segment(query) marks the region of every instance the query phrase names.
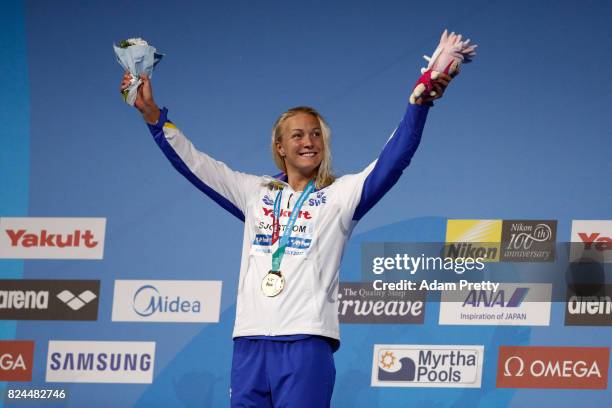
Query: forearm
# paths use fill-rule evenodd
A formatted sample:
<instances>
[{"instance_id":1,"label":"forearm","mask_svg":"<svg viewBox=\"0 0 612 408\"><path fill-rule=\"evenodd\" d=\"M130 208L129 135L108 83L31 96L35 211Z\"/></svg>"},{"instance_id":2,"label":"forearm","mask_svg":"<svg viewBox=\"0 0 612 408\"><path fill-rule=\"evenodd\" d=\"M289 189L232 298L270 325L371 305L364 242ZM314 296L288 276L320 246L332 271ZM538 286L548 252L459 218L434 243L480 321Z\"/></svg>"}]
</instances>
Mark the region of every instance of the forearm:
<instances>
[{"instance_id":1,"label":"forearm","mask_svg":"<svg viewBox=\"0 0 612 408\"><path fill-rule=\"evenodd\" d=\"M403 118L392 136L385 145L374 167L365 180L362 191L360 201L354 213L353 220L360 220L384 195L397 182L403 171L409 164L420 143L421 137L430 106L409 104Z\"/></svg>"}]
</instances>

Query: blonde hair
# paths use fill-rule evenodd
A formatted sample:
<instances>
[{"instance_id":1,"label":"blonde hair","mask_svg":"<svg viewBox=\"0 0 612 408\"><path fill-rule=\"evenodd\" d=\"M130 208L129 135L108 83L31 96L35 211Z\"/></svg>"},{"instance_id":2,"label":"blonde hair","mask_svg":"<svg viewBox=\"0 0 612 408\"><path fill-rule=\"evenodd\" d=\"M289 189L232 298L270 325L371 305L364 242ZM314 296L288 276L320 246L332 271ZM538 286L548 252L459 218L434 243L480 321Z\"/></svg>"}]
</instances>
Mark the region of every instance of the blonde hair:
<instances>
[{"instance_id":1,"label":"blonde hair","mask_svg":"<svg viewBox=\"0 0 612 408\"><path fill-rule=\"evenodd\" d=\"M332 170L331 161L331 149L330 145L331 139L331 129L323 117L313 108L305 106L300 106L288 110L279 116L273 127L272 132L271 148L273 159L277 167L286 174L287 171L284 159L279 153L276 146L280 141L282 137L282 127L285 121L291 117L301 113L313 115L318 121L321 128L323 145L323 158L318 168L315 180L315 188L320 189L325 188L334 182L335 178Z\"/></svg>"}]
</instances>

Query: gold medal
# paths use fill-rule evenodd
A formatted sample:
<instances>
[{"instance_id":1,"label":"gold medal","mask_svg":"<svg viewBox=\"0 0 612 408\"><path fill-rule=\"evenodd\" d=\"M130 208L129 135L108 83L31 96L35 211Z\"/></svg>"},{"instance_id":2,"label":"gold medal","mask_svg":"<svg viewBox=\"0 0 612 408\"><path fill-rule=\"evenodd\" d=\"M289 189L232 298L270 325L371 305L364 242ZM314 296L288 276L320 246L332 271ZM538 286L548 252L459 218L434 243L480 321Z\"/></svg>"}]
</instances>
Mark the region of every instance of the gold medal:
<instances>
[{"instance_id":1,"label":"gold medal","mask_svg":"<svg viewBox=\"0 0 612 408\"><path fill-rule=\"evenodd\" d=\"M283 277L280 271L274 271L270 270L264 278L261 285L261 289L265 296L270 297L274 297L281 293L284 287L285 282Z\"/></svg>"}]
</instances>

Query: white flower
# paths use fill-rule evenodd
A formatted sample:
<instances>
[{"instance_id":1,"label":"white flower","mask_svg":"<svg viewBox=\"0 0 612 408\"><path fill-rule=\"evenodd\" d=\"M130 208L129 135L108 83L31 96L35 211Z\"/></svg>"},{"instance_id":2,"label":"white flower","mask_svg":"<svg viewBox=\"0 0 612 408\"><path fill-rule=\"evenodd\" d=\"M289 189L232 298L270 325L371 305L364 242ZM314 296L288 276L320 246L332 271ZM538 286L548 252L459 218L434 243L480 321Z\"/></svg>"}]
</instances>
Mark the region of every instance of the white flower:
<instances>
[{"instance_id":1,"label":"white flower","mask_svg":"<svg viewBox=\"0 0 612 408\"><path fill-rule=\"evenodd\" d=\"M135 38L131 38L127 39L127 42L131 45L148 45L148 43L146 41L139 37Z\"/></svg>"}]
</instances>

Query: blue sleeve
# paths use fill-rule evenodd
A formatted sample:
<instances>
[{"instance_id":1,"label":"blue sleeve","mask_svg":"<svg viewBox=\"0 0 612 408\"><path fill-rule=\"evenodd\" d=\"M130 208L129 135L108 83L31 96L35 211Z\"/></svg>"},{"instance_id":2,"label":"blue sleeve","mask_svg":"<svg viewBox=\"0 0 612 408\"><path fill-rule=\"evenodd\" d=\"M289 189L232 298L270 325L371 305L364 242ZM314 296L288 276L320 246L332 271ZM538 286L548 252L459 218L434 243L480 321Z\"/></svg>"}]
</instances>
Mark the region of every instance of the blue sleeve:
<instances>
[{"instance_id":1,"label":"blue sleeve","mask_svg":"<svg viewBox=\"0 0 612 408\"><path fill-rule=\"evenodd\" d=\"M374 167L365 180L363 186L359 203L356 208L352 220L358 221L381 199L398 180L404 170L409 164L420 142L422 133L430 106L409 104L405 114L394 133L383 149Z\"/></svg>"}]
</instances>

